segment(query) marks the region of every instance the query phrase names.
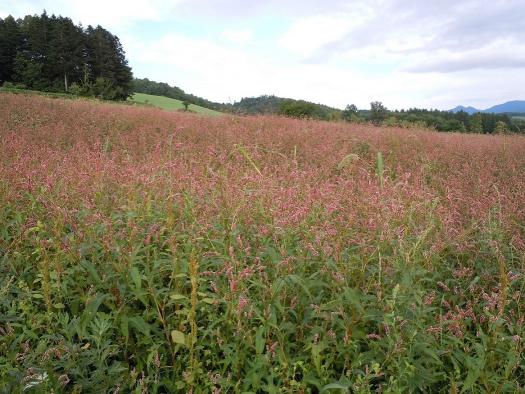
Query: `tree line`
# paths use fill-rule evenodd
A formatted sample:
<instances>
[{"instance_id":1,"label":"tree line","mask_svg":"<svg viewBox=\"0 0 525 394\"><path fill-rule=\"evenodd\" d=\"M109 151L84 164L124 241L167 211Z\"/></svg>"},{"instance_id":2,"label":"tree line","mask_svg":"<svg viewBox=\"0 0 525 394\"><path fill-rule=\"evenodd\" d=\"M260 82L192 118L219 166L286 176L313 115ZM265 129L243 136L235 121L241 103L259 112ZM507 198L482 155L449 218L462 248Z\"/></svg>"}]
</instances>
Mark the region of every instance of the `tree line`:
<instances>
[{"instance_id":1,"label":"tree line","mask_svg":"<svg viewBox=\"0 0 525 394\"><path fill-rule=\"evenodd\" d=\"M413 108L406 110L389 110L380 102L376 101L371 103L369 110L358 110L355 105L348 105L340 116L343 120L356 122L369 121L375 124L381 124L389 126L408 127L414 126L434 129L438 131L451 132L466 132L492 134L498 134L510 132L520 132L523 128L521 124L508 114L483 113L479 112L471 115L463 111L456 112Z\"/></svg>"},{"instance_id":2,"label":"tree line","mask_svg":"<svg viewBox=\"0 0 525 394\"><path fill-rule=\"evenodd\" d=\"M208 108L224 112L249 115L270 114L301 118L307 118L331 121L366 122L402 127L420 127L434 129L438 131L488 133L520 132L520 129L525 129L525 124L521 124L508 114L479 113L471 115L462 111L455 113L448 111L431 110L414 108L406 110L398 110L392 111L387 108L379 101L372 102L368 110L359 110L356 105L350 104L343 110L302 100L298 100L269 95L264 95L256 97L246 97L232 104L217 103L186 93L180 88L163 83L152 81L145 79L135 79L133 83L135 92L169 97Z\"/></svg>"},{"instance_id":3,"label":"tree line","mask_svg":"<svg viewBox=\"0 0 525 394\"><path fill-rule=\"evenodd\" d=\"M54 92L68 92L79 95L92 96L109 100L124 100L133 93L132 72L119 39L101 26L83 28L82 25L75 25L70 18L53 15L49 17L45 11L40 15L28 15L21 19L14 19L12 15L0 20L0 83L7 87L15 87Z\"/></svg>"}]
</instances>

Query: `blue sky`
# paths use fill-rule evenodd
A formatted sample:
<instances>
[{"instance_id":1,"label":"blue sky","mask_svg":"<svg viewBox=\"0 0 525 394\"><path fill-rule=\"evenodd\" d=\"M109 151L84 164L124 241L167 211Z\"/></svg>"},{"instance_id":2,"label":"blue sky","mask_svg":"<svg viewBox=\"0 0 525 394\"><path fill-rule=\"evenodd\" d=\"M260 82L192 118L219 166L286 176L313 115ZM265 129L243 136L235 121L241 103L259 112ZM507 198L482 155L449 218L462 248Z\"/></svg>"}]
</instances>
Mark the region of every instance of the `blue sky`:
<instances>
[{"instance_id":1,"label":"blue sky","mask_svg":"<svg viewBox=\"0 0 525 394\"><path fill-rule=\"evenodd\" d=\"M389 108L421 107L447 109L462 104L484 108L507 100L524 99L525 72L525 0L440 0L436 1L404 0L325 0L253 1L231 0L94 0L88 1L54 0L1 0L0 5L0 18L11 14L16 17L47 11L69 17L85 26L100 24L120 37L136 77L166 82L180 87L186 91L215 101L230 102L248 96L267 94L306 99L342 108L350 102L366 109L372 100L380 100Z\"/></svg>"}]
</instances>

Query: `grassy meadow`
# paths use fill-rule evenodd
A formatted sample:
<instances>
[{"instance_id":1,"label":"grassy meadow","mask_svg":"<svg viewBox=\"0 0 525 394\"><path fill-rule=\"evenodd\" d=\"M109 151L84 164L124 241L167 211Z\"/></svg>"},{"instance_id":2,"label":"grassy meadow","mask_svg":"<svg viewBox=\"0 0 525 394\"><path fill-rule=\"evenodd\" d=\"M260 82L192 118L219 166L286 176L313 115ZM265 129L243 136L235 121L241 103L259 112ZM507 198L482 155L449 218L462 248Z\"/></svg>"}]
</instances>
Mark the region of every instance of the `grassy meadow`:
<instances>
[{"instance_id":1,"label":"grassy meadow","mask_svg":"<svg viewBox=\"0 0 525 394\"><path fill-rule=\"evenodd\" d=\"M525 138L511 135L496 136L446 133L272 117L207 117L152 108L2 93L0 105L0 392L145 393L370 393L374 392L512 393L525 391L524 318L525 224Z\"/></svg>"},{"instance_id":2,"label":"grassy meadow","mask_svg":"<svg viewBox=\"0 0 525 394\"><path fill-rule=\"evenodd\" d=\"M183 101L163 96L158 96L141 93L134 93L132 97L127 100L134 103L147 104L156 107L167 110L184 110L185 108L183 104ZM193 104L188 105L188 111L206 115L215 116L221 115L221 112L216 111Z\"/></svg>"}]
</instances>

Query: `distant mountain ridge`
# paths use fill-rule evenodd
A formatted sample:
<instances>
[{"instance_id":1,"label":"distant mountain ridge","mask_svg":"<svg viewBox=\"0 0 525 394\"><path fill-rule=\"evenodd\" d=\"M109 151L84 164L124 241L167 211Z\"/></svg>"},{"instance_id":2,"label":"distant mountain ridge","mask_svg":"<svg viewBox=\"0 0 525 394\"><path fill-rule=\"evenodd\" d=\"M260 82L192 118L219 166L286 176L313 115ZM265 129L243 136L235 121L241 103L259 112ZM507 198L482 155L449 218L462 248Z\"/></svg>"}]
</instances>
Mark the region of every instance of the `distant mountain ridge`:
<instances>
[{"instance_id":1,"label":"distant mountain ridge","mask_svg":"<svg viewBox=\"0 0 525 394\"><path fill-rule=\"evenodd\" d=\"M454 108L449 111L455 113L463 111L469 114L473 114L478 112L487 113L494 113L498 114L507 113L525 113L525 100L516 100L496 105L484 110L477 109L471 106L466 107L461 105Z\"/></svg>"}]
</instances>

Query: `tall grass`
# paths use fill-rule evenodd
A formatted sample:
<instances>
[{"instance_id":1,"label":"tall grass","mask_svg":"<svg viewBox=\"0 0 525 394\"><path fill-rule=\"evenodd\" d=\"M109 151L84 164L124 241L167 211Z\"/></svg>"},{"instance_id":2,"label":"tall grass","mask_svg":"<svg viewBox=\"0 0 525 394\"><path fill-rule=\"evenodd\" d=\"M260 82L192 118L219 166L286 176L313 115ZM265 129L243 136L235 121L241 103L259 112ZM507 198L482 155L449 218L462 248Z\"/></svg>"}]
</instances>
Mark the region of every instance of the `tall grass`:
<instances>
[{"instance_id":1,"label":"tall grass","mask_svg":"<svg viewBox=\"0 0 525 394\"><path fill-rule=\"evenodd\" d=\"M0 391L8 392L148 392L279 393L352 392L521 392L525 381L523 348L525 244L525 140L521 137L444 134L421 131L265 117L230 117L208 118L143 108L0 94L0 257Z\"/></svg>"}]
</instances>

